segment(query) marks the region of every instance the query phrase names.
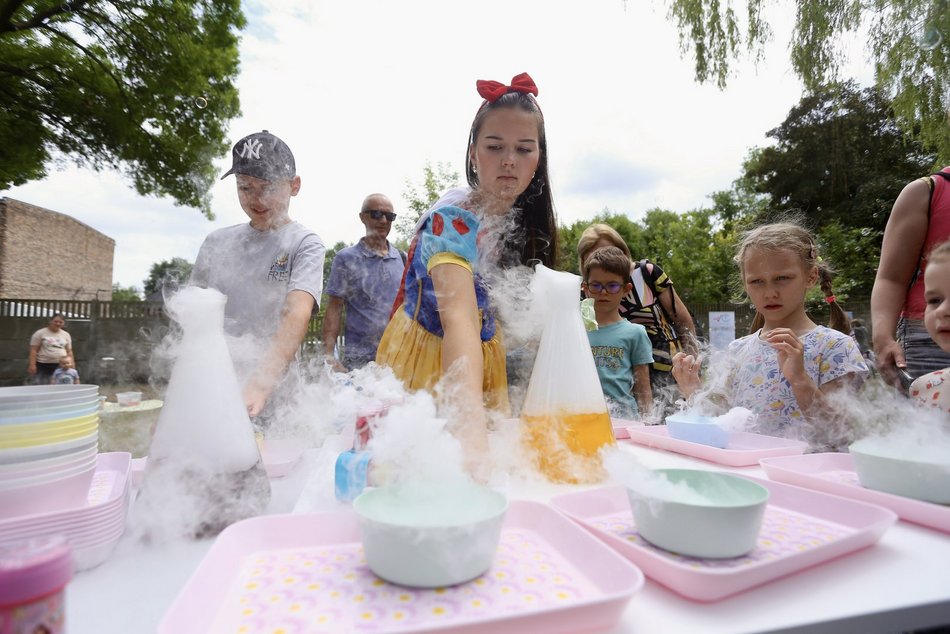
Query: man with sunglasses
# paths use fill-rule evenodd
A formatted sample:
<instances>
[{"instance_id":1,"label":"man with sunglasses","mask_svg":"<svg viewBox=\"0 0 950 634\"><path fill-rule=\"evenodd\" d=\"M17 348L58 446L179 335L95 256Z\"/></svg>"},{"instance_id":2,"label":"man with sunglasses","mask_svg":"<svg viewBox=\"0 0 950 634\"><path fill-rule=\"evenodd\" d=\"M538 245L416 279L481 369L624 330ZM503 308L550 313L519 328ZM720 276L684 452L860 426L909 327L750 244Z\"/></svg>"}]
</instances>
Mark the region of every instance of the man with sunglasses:
<instances>
[{"instance_id":1,"label":"man with sunglasses","mask_svg":"<svg viewBox=\"0 0 950 634\"><path fill-rule=\"evenodd\" d=\"M227 296L225 328L234 337L230 351L237 375L243 383L243 394L248 412L260 427L267 427L281 401L289 401L298 379L295 372L288 372L306 333L309 321L319 302L323 281L324 245L318 235L289 216L290 200L299 192L301 180L296 171L294 156L285 142L266 130L243 137L232 149L232 167L221 179L234 173L239 203L251 222L218 229L209 235L200 248L191 277L191 284L218 290ZM272 396L278 387L281 397Z\"/></svg>"},{"instance_id":2,"label":"man with sunglasses","mask_svg":"<svg viewBox=\"0 0 950 634\"><path fill-rule=\"evenodd\" d=\"M326 289L329 301L324 319L323 332L326 353L337 371L344 372L362 367L375 358L378 344L389 319L405 266L405 256L387 240L396 216L390 198L376 192L364 198L359 217L365 228L365 235L356 245L344 249L337 253L333 261ZM335 355L335 347L341 328L341 317L345 309L344 347L342 363Z\"/></svg>"}]
</instances>

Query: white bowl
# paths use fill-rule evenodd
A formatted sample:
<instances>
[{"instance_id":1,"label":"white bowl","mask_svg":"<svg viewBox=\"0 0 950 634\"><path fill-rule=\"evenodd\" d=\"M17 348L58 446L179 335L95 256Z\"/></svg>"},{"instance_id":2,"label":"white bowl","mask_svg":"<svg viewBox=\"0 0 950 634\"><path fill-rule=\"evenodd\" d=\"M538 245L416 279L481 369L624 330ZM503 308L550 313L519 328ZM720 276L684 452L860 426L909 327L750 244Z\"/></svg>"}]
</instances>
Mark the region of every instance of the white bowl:
<instances>
[{"instance_id":1,"label":"white bowl","mask_svg":"<svg viewBox=\"0 0 950 634\"><path fill-rule=\"evenodd\" d=\"M860 483L867 488L939 504L950 504L950 454L943 456L943 460L938 460L936 456L902 452L900 456L893 455L894 448L900 451L900 445L890 444L880 438L866 438L853 443L849 448Z\"/></svg>"},{"instance_id":2,"label":"white bowl","mask_svg":"<svg viewBox=\"0 0 950 634\"><path fill-rule=\"evenodd\" d=\"M83 448L98 443L98 429L87 435L59 442L30 446L10 448L0 448L0 465L16 463L57 456Z\"/></svg>"},{"instance_id":3,"label":"white bowl","mask_svg":"<svg viewBox=\"0 0 950 634\"><path fill-rule=\"evenodd\" d=\"M644 539L661 548L684 555L702 558L729 558L741 556L751 551L756 545L769 495L768 489L747 479L724 473L685 469L661 469L653 472L667 480L644 485L643 490L627 489L637 531Z\"/></svg>"},{"instance_id":4,"label":"white bowl","mask_svg":"<svg viewBox=\"0 0 950 634\"><path fill-rule=\"evenodd\" d=\"M142 392L136 392L120 392L116 394L117 402L120 406L133 406L141 404Z\"/></svg>"},{"instance_id":5,"label":"white bowl","mask_svg":"<svg viewBox=\"0 0 950 634\"><path fill-rule=\"evenodd\" d=\"M504 517L508 505L505 496L489 488L472 484L452 485L435 485L421 486L393 485L365 491L352 504L360 519L363 544L368 566L378 576L387 581L405 586L429 588L456 585L478 577L490 568L497 549Z\"/></svg>"},{"instance_id":6,"label":"white bowl","mask_svg":"<svg viewBox=\"0 0 950 634\"><path fill-rule=\"evenodd\" d=\"M53 422L80 417L96 413L99 408L98 398L82 405L70 405L54 408L38 408L6 412L0 411L0 431L3 425L33 423Z\"/></svg>"},{"instance_id":7,"label":"white bowl","mask_svg":"<svg viewBox=\"0 0 950 634\"><path fill-rule=\"evenodd\" d=\"M97 456L98 448L95 443L79 450L53 457L48 457L39 459L8 464L0 464L0 482L6 480L29 477L40 475L67 468L76 464L83 463L91 457Z\"/></svg>"},{"instance_id":8,"label":"white bowl","mask_svg":"<svg viewBox=\"0 0 950 634\"><path fill-rule=\"evenodd\" d=\"M11 477L0 480L0 491L7 491L35 486L69 478L90 468L94 469L97 462L97 455L90 455L79 461L59 466L39 473L26 473L19 477Z\"/></svg>"},{"instance_id":9,"label":"white bowl","mask_svg":"<svg viewBox=\"0 0 950 634\"><path fill-rule=\"evenodd\" d=\"M40 479L31 484L9 489L0 488L0 518L18 517L53 511L66 510L82 506L86 503L90 485L96 470L97 463L94 459L89 466L69 473L62 478L49 480Z\"/></svg>"},{"instance_id":10,"label":"white bowl","mask_svg":"<svg viewBox=\"0 0 950 634\"><path fill-rule=\"evenodd\" d=\"M0 424L6 424L7 420L28 416L50 415L59 418L60 412L73 411L80 409L87 409L93 405L98 405L98 397L93 396L74 396L59 398L54 401L47 401L39 400L26 403L18 403L6 405L0 404Z\"/></svg>"},{"instance_id":11,"label":"white bowl","mask_svg":"<svg viewBox=\"0 0 950 634\"><path fill-rule=\"evenodd\" d=\"M21 404L47 404L51 405L58 404L60 400L82 397L98 396L98 385L93 385L75 384L71 385L45 385L0 387L0 404L6 405Z\"/></svg>"}]
</instances>

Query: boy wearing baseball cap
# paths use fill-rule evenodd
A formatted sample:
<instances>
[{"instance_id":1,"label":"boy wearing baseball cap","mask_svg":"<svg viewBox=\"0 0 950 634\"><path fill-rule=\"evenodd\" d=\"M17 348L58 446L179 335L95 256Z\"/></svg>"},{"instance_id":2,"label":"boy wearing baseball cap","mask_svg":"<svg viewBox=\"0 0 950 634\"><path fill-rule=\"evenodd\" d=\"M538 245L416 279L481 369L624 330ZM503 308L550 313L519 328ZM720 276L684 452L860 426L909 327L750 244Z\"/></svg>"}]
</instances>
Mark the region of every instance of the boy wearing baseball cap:
<instances>
[{"instance_id":1,"label":"boy wearing baseball cap","mask_svg":"<svg viewBox=\"0 0 950 634\"><path fill-rule=\"evenodd\" d=\"M200 249L192 273L191 284L219 290L228 297L225 326L229 334L241 338L242 346L232 346L231 352L239 378L244 381L244 398L250 417L257 417L284 376L305 336L310 318L318 306L323 283L323 267L326 250L320 236L289 217L290 198L298 194L301 183L290 148L279 138L265 130L244 137L232 148L232 166L222 178L234 174L240 203L250 222L217 230L208 235Z\"/></svg>"}]
</instances>

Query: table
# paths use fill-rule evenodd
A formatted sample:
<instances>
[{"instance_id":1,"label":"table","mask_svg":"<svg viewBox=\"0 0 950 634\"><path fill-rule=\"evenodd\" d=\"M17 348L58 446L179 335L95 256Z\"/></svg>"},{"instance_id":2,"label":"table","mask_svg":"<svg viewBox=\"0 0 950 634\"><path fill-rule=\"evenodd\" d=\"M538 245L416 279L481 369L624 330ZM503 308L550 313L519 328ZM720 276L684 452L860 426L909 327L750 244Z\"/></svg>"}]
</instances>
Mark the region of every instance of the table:
<instances>
[{"instance_id":1,"label":"table","mask_svg":"<svg viewBox=\"0 0 950 634\"><path fill-rule=\"evenodd\" d=\"M150 444L152 431L157 423L163 404L163 400L151 399L141 401L138 405L122 406L114 402L105 402L99 412L100 418L100 452L121 451L130 451L135 459L146 455Z\"/></svg>"},{"instance_id":2,"label":"table","mask_svg":"<svg viewBox=\"0 0 950 634\"><path fill-rule=\"evenodd\" d=\"M742 633L746 632L885 633L950 623L950 535L900 521L888 530L875 546L714 603L698 603L683 598L648 579L643 589L634 595L613 633ZM67 622L70 632L122 633L155 631L157 623L214 541L208 540L156 547L122 543L111 559L97 569L80 574L67 586ZM340 508L332 497L332 463L341 447L329 441L322 450L311 450L289 477L272 481L273 492L269 513ZM728 471L764 477L759 467L733 469L621 441L621 446L651 468L681 467ZM526 486L512 486L511 498L543 500L580 487L534 483Z\"/></svg>"}]
</instances>

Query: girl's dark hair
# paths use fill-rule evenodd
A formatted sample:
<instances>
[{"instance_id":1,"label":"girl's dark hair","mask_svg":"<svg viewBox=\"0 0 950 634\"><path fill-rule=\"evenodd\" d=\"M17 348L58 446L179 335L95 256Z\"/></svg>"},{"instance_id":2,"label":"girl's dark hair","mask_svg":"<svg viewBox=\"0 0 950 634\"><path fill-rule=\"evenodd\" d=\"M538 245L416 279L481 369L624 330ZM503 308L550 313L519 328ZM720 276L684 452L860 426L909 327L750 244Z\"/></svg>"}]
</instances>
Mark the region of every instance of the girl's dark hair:
<instances>
[{"instance_id":1,"label":"girl's dark hair","mask_svg":"<svg viewBox=\"0 0 950 634\"><path fill-rule=\"evenodd\" d=\"M536 101L531 95L512 91L492 102L485 101L476 114L472 124L465 156L466 176L469 186L475 189L479 182L471 158L471 150L479 135L486 116L492 111L502 108L517 108L535 115L538 123L539 145L539 162L533 178L526 190L516 199L514 206L521 211L519 223L523 230L523 235L511 235L506 240L506 248L520 254L520 263L526 265L536 260L553 269L558 259L558 234L548 171L548 158L544 120L543 115Z\"/></svg>"},{"instance_id":2,"label":"girl's dark hair","mask_svg":"<svg viewBox=\"0 0 950 634\"><path fill-rule=\"evenodd\" d=\"M747 252L751 249L756 249L774 252L785 251L793 253L800 258L805 269L817 268L819 285L830 307L830 318L828 326L850 336L852 330L850 320L835 298L832 284L833 270L828 262L819 257L817 242L811 232L794 222L777 222L756 227L742 235L734 260L739 266L740 272L744 276L743 266ZM764 326L764 316L757 311L750 330L750 335Z\"/></svg>"}]
</instances>

